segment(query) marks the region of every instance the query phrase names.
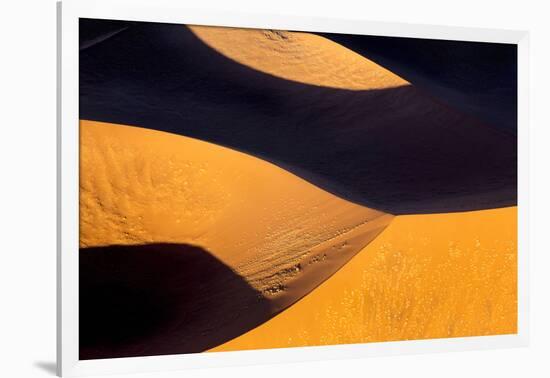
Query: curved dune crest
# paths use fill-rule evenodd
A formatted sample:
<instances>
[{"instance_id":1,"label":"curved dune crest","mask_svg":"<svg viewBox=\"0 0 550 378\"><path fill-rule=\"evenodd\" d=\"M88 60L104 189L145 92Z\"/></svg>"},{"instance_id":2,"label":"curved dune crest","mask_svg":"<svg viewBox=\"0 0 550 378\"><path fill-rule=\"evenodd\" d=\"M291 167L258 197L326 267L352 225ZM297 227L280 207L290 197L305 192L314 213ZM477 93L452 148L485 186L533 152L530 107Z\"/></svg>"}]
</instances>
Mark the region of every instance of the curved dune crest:
<instances>
[{"instance_id":1,"label":"curved dune crest","mask_svg":"<svg viewBox=\"0 0 550 378\"><path fill-rule=\"evenodd\" d=\"M288 80L314 85L344 89L362 90L381 89L409 85L408 82L386 69L339 44L318 35L302 32L237 28L198 26L189 26L192 32L210 47L237 62L263 72Z\"/></svg>"},{"instance_id":2,"label":"curved dune crest","mask_svg":"<svg viewBox=\"0 0 550 378\"><path fill-rule=\"evenodd\" d=\"M271 164L244 154L198 140L156 131L133 127L85 121L81 121L80 236L81 248L142 245L157 243L194 245L202 248L241 277L269 303L251 319L256 327L260 318L264 321L290 305L310 291L335 272L383 230L393 217L340 199ZM180 341L175 343L173 353L189 352L193 345L184 333ZM119 356L155 354L154 347L145 350L120 347ZM204 332L221 332L213 325L218 324L214 318ZM240 293L227 293L227 301ZM203 309L200 316L209 317L209 312ZM241 307L227 310L241 312ZM245 316L234 321L247 321ZM206 298L215 293L205 293Z\"/></svg>"}]
</instances>

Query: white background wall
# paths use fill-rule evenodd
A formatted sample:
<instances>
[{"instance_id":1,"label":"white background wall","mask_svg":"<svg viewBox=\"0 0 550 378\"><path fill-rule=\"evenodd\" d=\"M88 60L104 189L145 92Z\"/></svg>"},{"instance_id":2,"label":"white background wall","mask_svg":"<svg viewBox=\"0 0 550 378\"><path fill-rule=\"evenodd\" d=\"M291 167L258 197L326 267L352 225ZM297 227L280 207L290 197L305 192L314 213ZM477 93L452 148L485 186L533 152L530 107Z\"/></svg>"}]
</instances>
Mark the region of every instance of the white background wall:
<instances>
[{"instance_id":1,"label":"white background wall","mask_svg":"<svg viewBox=\"0 0 550 378\"><path fill-rule=\"evenodd\" d=\"M55 58L55 0L3 1L0 26L0 212L0 377L35 377L53 375L55 356ZM469 376L514 377L548 377L550 353L550 248L548 219L550 188L549 160L550 52L549 11L544 9L545 1L465 0L448 1L436 0L315 1L297 0L236 0L224 1L194 0L195 7L245 10L397 22L420 23L531 30L531 151L531 306L531 344L529 348L477 352L452 353L282 365L187 371L183 373L158 374L154 377L248 377L313 376L318 377L379 376L465 377Z\"/></svg>"}]
</instances>

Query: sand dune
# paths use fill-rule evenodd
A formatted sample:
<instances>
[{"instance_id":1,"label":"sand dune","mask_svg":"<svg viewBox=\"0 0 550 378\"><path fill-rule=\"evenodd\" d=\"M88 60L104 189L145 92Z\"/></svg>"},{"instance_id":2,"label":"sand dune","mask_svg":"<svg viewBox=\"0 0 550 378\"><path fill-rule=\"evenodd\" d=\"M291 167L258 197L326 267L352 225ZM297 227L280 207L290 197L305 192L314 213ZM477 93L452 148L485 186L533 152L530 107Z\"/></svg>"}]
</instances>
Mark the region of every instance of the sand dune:
<instances>
[{"instance_id":1,"label":"sand dune","mask_svg":"<svg viewBox=\"0 0 550 378\"><path fill-rule=\"evenodd\" d=\"M94 20L81 20L80 110L81 120L80 241L82 317L81 358L98 358L380 341L511 333L516 332L517 303L516 283L517 217L515 206L517 195L517 146L510 124L500 124L491 107L502 99L497 84L489 85L486 99L469 98L468 91L478 85L470 68L457 63L451 75L431 83L420 72L403 70L390 59L383 62L408 80L369 59L371 52L340 39L305 33ZM492 210L430 215L389 215L449 212L483 209Z\"/></svg>"},{"instance_id":2,"label":"sand dune","mask_svg":"<svg viewBox=\"0 0 550 378\"><path fill-rule=\"evenodd\" d=\"M380 66L342 46L321 37L303 33L192 27L193 31L180 25L136 23L115 35L82 51L80 58L80 102L81 118L133 125L175 133L230 147L272 162L338 196L369 207L396 214L474 210L515 205L517 196L517 151L515 138L445 105Z\"/></svg>"},{"instance_id":3,"label":"sand dune","mask_svg":"<svg viewBox=\"0 0 550 378\"><path fill-rule=\"evenodd\" d=\"M148 266L165 266L160 261L154 262L155 250L145 248L149 244L197 246L218 262L212 266L225 266L245 283L229 287L248 288L245 292L223 292L223 307L216 301L200 303L200 309L193 308L200 320L188 323L184 312L179 320L162 327L140 340L113 340L108 350L95 349L92 344L82 346L87 358L109 355L122 356L196 352L215 346L207 343L221 343L261 323L290 305L309 292L334 273L383 230L393 217L389 215L342 200L271 164L235 151L201 141L157 131L104 123L81 121L80 240L83 255L102 253L100 261L88 256L90 264L109 264L109 251L121 253L121 259L110 274L135 271L124 266L131 263L131 249L120 249L133 245L137 255L144 254L140 261L152 260ZM205 298L220 298L220 292L210 292L202 286L218 288L232 275L206 274L197 282ZM245 304L233 299L240 296L250 298ZM245 310L246 316L227 317L226 314L240 314ZM224 315L208 307L224 308ZM177 251L185 247L169 247L167 251ZM158 259L166 255L166 251L158 250ZM182 281L175 280L176 286L181 287ZM97 329L114 329L112 325ZM103 280L101 276L87 281Z\"/></svg>"},{"instance_id":4,"label":"sand dune","mask_svg":"<svg viewBox=\"0 0 550 378\"><path fill-rule=\"evenodd\" d=\"M517 333L517 207L503 209L447 214L398 216L378 237L333 276L304 298L282 313L248 333L212 350L218 351L341 344L401 340L507 334Z\"/></svg>"}]
</instances>

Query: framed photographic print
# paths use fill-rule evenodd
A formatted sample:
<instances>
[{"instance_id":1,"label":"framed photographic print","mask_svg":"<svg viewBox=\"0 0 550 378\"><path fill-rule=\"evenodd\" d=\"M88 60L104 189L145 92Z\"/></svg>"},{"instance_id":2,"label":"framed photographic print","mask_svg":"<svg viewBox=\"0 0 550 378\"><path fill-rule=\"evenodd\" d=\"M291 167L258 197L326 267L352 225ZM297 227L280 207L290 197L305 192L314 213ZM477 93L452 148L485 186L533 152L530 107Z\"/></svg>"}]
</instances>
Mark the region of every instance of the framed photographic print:
<instances>
[{"instance_id":1,"label":"framed photographic print","mask_svg":"<svg viewBox=\"0 0 550 378\"><path fill-rule=\"evenodd\" d=\"M175 0L149 1L81 1L59 3L58 181L60 204L58 219L58 372L64 376L135 372L256 363L518 346L527 344L527 43L527 32L379 23L364 21L188 9Z\"/></svg>"}]
</instances>

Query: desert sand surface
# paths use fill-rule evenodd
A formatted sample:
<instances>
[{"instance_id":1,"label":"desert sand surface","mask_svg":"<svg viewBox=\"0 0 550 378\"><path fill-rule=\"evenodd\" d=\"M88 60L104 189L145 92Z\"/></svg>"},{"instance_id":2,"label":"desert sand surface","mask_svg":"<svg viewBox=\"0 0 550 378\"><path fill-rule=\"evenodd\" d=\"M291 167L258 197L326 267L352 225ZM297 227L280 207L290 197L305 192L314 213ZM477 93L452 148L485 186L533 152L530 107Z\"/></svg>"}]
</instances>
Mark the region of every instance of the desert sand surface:
<instances>
[{"instance_id":1,"label":"desert sand surface","mask_svg":"<svg viewBox=\"0 0 550 378\"><path fill-rule=\"evenodd\" d=\"M81 281L82 327L87 330L81 340L81 359L94 358L200 352L225 342L255 327L294 303L333 274L378 235L389 223L394 216L346 201L320 189L272 164L235 151L198 140L168 133L128 126L86 121L80 121L80 235ZM132 333L134 328L141 330L139 336Z\"/></svg>"},{"instance_id":2,"label":"desert sand surface","mask_svg":"<svg viewBox=\"0 0 550 378\"><path fill-rule=\"evenodd\" d=\"M448 106L367 58L324 37L307 33L193 27L165 24L131 23L127 28L113 35L122 25L109 24L106 33L110 36L80 52L80 110L82 119L134 125L183 135L225 146L271 162L340 197L368 207L395 214L430 213L475 210L516 205L517 151L515 136ZM101 30L101 21L92 21L97 33Z\"/></svg>"},{"instance_id":3,"label":"desert sand surface","mask_svg":"<svg viewBox=\"0 0 550 378\"><path fill-rule=\"evenodd\" d=\"M371 243L327 281L287 310L255 329L213 350L218 351L341 344L400 340L510 334L517 333L517 207L461 213L399 216Z\"/></svg>"}]
</instances>

